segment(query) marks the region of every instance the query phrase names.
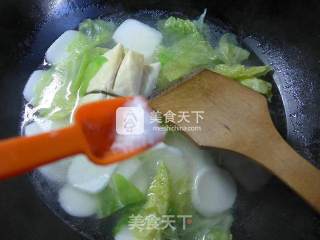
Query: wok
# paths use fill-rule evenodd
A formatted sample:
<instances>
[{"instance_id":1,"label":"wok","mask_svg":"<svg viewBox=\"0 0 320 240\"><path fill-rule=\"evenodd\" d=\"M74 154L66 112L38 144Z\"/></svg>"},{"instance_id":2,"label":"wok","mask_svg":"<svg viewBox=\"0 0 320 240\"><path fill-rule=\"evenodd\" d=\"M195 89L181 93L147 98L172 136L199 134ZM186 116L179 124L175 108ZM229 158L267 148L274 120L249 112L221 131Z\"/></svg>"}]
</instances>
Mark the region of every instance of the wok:
<instances>
[{"instance_id":1,"label":"wok","mask_svg":"<svg viewBox=\"0 0 320 240\"><path fill-rule=\"evenodd\" d=\"M226 0L222 1L158 0L141 1L65 0L2 0L0 7L0 138L19 135L23 108L22 90L29 75L42 61L46 48L65 30L75 28L82 19L108 15L120 11L133 12L143 9L156 9L179 13L191 17L198 16L204 8L208 8L208 19L228 30L236 33L244 45L249 48L265 63L271 65L274 71L273 75L275 96L270 106L274 121L282 134L297 151L314 164L320 166L320 51L320 18L320 5L317 0L301 1L274 1L250 0L237 2ZM320 217L295 194L274 177L264 188L253 194L240 189L235 209L235 222L232 228L235 240L320 240ZM0 239L11 240L64 239L73 240L86 238L64 224L41 202L27 176L23 176L0 183ZM93 229L81 229L80 232L87 232ZM96 239L104 239L100 235Z\"/></svg>"}]
</instances>

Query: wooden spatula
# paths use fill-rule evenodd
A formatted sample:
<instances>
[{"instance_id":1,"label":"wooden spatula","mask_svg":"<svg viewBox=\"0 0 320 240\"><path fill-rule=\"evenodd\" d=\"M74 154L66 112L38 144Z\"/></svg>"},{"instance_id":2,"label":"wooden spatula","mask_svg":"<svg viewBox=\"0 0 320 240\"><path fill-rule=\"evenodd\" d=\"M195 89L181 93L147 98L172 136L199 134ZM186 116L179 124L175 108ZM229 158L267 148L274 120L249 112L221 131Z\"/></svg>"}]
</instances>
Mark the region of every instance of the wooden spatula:
<instances>
[{"instance_id":1,"label":"wooden spatula","mask_svg":"<svg viewBox=\"0 0 320 240\"><path fill-rule=\"evenodd\" d=\"M265 97L249 89L230 79L210 71L203 71L190 79L171 89L150 101L150 103L153 108L163 113L170 111L177 114L182 111L204 111L202 120L197 123L195 118L190 118L186 121L174 122L179 127L184 128L197 126L201 128L201 131L188 131L184 132L199 146L221 148L237 152L246 156L254 160L272 172L295 191L320 213L320 171L297 153L285 142L275 128L271 119Z\"/></svg>"}]
</instances>

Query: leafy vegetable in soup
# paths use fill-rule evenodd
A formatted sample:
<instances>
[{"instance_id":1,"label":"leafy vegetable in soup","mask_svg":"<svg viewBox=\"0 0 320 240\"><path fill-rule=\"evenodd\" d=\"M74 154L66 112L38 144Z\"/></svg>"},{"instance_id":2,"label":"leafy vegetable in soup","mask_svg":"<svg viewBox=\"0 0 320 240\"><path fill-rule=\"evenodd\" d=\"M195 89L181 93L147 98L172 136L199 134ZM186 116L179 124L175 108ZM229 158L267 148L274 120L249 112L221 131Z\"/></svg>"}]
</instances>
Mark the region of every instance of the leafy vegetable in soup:
<instances>
[{"instance_id":1,"label":"leafy vegetable in soup","mask_svg":"<svg viewBox=\"0 0 320 240\"><path fill-rule=\"evenodd\" d=\"M77 30L70 30L61 35L51 46L46 53L46 59L49 63L49 68L35 71L31 76L24 90L25 99L33 106L32 113L33 122L25 127L25 134L30 135L40 133L68 125L72 122L73 112L79 105L112 97L107 93L114 93L120 95L142 95L149 98L153 92L165 89L173 83L195 71L205 68L226 76L270 98L271 94L271 84L262 78L271 70L268 66L248 66L243 63L251 56L248 51L239 46L235 36L229 33L222 35L219 41L213 43L209 41L210 29L205 22L205 12L198 19L192 20L172 17L160 20L154 27L133 19L128 19L118 26L110 21L89 19L82 22ZM114 237L118 240L140 239L149 240L182 239L199 240L232 240L230 229L233 221L232 210L237 194L236 185L231 175L220 167L215 154L198 148L178 132L168 132L165 142L142 154L125 162L106 166L98 166L92 163L83 155L75 156L39 169L40 173L52 182L59 184L58 200L63 210L71 216L81 218L107 218L117 213L117 221L113 230Z\"/></svg>"}]
</instances>

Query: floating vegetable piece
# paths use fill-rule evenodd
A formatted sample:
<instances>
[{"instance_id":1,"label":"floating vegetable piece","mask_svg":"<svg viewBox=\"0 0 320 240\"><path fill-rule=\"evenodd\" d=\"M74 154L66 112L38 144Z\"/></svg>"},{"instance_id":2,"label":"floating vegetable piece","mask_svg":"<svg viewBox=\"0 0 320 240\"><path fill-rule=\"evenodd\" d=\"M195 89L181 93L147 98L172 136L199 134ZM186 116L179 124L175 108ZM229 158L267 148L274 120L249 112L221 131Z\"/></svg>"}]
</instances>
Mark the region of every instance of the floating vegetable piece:
<instances>
[{"instance_id":1,"label":"floating vegetable piece","mask_svg":"<svg viewBox=\"0 0 320 240\"><path fill-rule=\"evenodd\" d=\"M95 48L90 50L89 50L84 53L80 63L79 71L76 78L72 81L70 88L70 91L74 94L78 94L80 97L85 95L90 81L97 73L107 61L107 59L104 55L107 51L107 49L101 48Z\"/></svg>"},{"instance_id":2,"label":"floating vegetable piece","mask_svg":"<svg viewBox=\"0 0 320 240\"><path fill-rule=\"evenodd\" d=\"M106 45L112 38L112 34L115 28L115 25L111 22L109 22L99 19L96 20L86 19L79 26L79 31L87 36L90 40L91 44L93 43L96 45Z\"/></svg>"},{"instance_id":3,"label":"floating vegetable piece","mask_svg":"<svg viewBox=\"0 0 320 240\"><path fill-rule=\"evenodd\" d=\"M233 79L240 80L257 77L261 77L264 76L271 70L269 66L249 66L249 67L242 65L239 64L235 65L219 64L214 67L215 68L209 69L212 70L218 73L231 78Z\"/></svg>"},{"instance_id":4,"label":"floating vegetable piece","mask_svg":"<svg viewBox=\"0 0 320 240\"><path fill-rule=\"evenodd\" d=\"M240 64L244 61L248 59L250 54L248 51L238 46L238 43L235 36L232 34L227 33L223 35L220 39L217 50L218 56L220 60L224 63L229 65Z\"/></svg>"},{"instance_id":5,"label":"floating vegetable piece","mask_svg":"<svg viewBox=\"0 0 320 240\"><path fill-rule=\"evenodd\" d=\"M192 36L193 37L197 38L202 36L195 22L187 19L183 19L174 17L169 17L168 19L159 21L158 23L158 27L159 29L162 33L164 37L164 44L169 45L178 41L179 41L184 38Z\"/></svg>"},{"instance_id":6,"label":"floating vegetable piece","mask_svg":"<svg viewBox=\"0 0 320 240\"><path fill-rule=\"evenodd\" d=\"M248 51L238 46L238 42L233 34L225 34L221 37L217 48L213 50L207 41L204 33L206 28L204 22L205 12L197 21L184 20L179 18L171 17L164 21L160 21L158 25L160 30L164 36L164 44L166 45L161 47L157 54L157 58L161 63L162 67L159 80L157 84L158 88L162 89L168 87L172 82L181 78L200 68L208 68L214 71L237 80L243 80L242 84L270 97L271 95L271 86L266 82L256 77L264 76L271 69L267 66L247 67L239 64L248 59L249 55Z\"/></svg>"},{"instance_id":7,"label":"floating vegetable piece","mask_svg":"<svg viewBox=\"0 0 320 240\"><path fill-rule=\"evenodd\" d=\"M272 84L266 81L256 78L251 78L249 79L245 79L240 81L241 84L250 88L255 91L265 95L269 97L273 96L272 95Z\"/></svg>"},{"instance_id":8,"label":"floating vegetable piece","mask_svg":"<svg viewBox=\"0 0 320 240\"><path fill-rule=\"evenodd\" d=\"M272 87L271 83L268 82L258 78L264 76L271 70L269 66L251 66L247 67L243 65L238 64L234 65L220 64L212 68L210 68L210 70L231 78L240 81L240 83L255 91L265 95L270 98L272 95Z\"/></svg>"},{"instance_id":9,"label":"floating vegetable piece","mask_svg":"<svg viewBox=\"0 0 320 240\"><path fill-rule=\"evenodd\" d=\"M158 23L160 31L164 34L164 46L161 47L157 53L156 57L160 61L162 68L161 67L160 77L157 86L161 89L168 87L172 82L181 78L200 68L204 68L211 65L216 61L218 57L214 50L205 37L202 31L204 27L203 19L196 21L185 20L179 18L171 17L166 20Z\"/></svg>"},{"instance_id":10,"label":"floating vegetable piece","mask_svg":"<svg viewBox=\"0 0 320 240\"><path fill-rule=\"evenodd\" d=\"M50 69L50 73L40 81L36 89L36 98L32 103L36 106L42 116L47 116L52 119L61 119L69 116L75 106L78 95L83 96L88 87L90 81L96 74L107 59L103 56L104 49L97 47L106 45L111 39L114 27L112 23L101 20L85 20L80 26L80 31L68 31L61 36L49 49L47 53L47 59L51 59L54 66Z\"/></svg>"},{"instance_id":11,"label":"floating vegetable piece","mask_svg":"<svg viewBox=\"0 0 320 240\"><path fill-rule=\"evenodd\" d=\"M98 47L105 47L111 42L111 38L115 27L113 23L98 19L99 20L95 20L87 19L82 22L79 26L79 35L72 42L68 47L68 51L72 54L72 56L80 54L88 50Z\"/></svg>"},{"instance_id":12,"label":"floating vegetable piece","mask_svg":"<svg viewBox=\"0 0 320 240\"><path fill-rule=\"evenodd\" d=\"M157 57L161 64L161 70L159 79L157 84L159 89L163 89L169 86L172 82L181 78L189 74L194 71L208 66L217 59L217 57L214 50L211 46L209 42L202 37L197 35L190 35L171 45L167 47L161 47L157 54Z\"/></svg>"},{"instance_id":13,"label":"floating vegetable piece","mask_svg":"<svg viewBox=\"0 0 320 240\"><path fill-rule=\"evenodd\" d=\"M98 213L99 217L106 217L117 211L133 204L140 203L144 202L145 198L144 194L123 176L117 173L112 176L112 180L108 186L98 196L99 202L99 206Z\"/></svg>"},{"instance_id":14,"label":"floating vegetable piece","mask_svg":"<svg viewBox=\"0 0 320 240\"><path fill-rule=\"evenodd\" d=\"M170 183L169 174L167 168L163 163L159 163L158 169L149 189L147 197L147 201L143 207L139 214L145 218L151 215L160 218L165 215L166 215L168 210L170 198ZM161 230L156 228L152 229L144 229L143 231L135 230L135 235L137 239L152 240L161 240Z\"/></svg>"},{"instance_id":15,"label":"floating vegetable piece","mask_svg":"<svg viewBox=\"0 0 320 240\"><path fill-rule=\"evenodd\" d=\"M31 103L39 110L40 114L54 120L70 117L69 116L76 104L79 93L79 88L83 87L83 81L87 81L86 79L88 71L88 67L95 63L97 58L102 58L101 54L102 50L101 48L94 48L71 56L65 61L56 65L46 72L36 87L36 93L35 100Z\"/></svg>"}]
</instances>

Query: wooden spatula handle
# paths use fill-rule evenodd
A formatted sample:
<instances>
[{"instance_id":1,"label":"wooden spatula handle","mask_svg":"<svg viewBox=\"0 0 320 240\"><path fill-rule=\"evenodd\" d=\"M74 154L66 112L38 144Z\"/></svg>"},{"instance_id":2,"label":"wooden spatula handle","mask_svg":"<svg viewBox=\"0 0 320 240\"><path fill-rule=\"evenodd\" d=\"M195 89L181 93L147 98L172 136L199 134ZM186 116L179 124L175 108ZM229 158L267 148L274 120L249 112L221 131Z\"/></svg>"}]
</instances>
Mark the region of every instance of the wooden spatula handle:
<instances>
[{"instance_id":1,"label":"wooden spatula handle","mask_svg":"<svg viewBox=\"0 0 320 240\"><path fill-rule=\"evenodd\" d=\"M153 108L163 113L170 111L177 113L188 110L202 110L205 114L203 119L197 124L195 120L187 122L174 122L182 129L188 129L188 127L200 126L201 131L189 131L185 132L192 140L200 146L220 148L240 153L251 158L264 166L287 184L316 209L320 212L320 171L297 153L284 141L275 128L270 116L266 99L261 95L243 86L236 81L227 78L221 75L206 70L194 76L189 80L165 92L151 101L150 103Z\"/></svg>"},{"instance_id":2,"label":"wooden spatula handle","mask_svg":"<svg viewBox=\"0 0 320 240\"><path fill-rule=\"evenodd\" d=\"M241 150L243 154L255 160L271 171L278 177L286 183L320 213L320 170L315 167L291 148L275 129L267 138L262 137L257 139L255 143L246 150Z\"/></svg>"},{"instance_id":3,"label":"wooden spatula handle","mask_svg":"<svg viewBox=\"0 0 320 240\"><path fill-rule=\"evenodd\" d=\"M10 177L26 172L34 168L53 161L65 156L78 153L81 151L82 144L80 142L82 138L78 134L82 132L77 129L77 126L67 128L30 137L19 137L10 139L5 141L1 141L0 146L0 179L4 179Z\"/></svg>"}]
</instances>

